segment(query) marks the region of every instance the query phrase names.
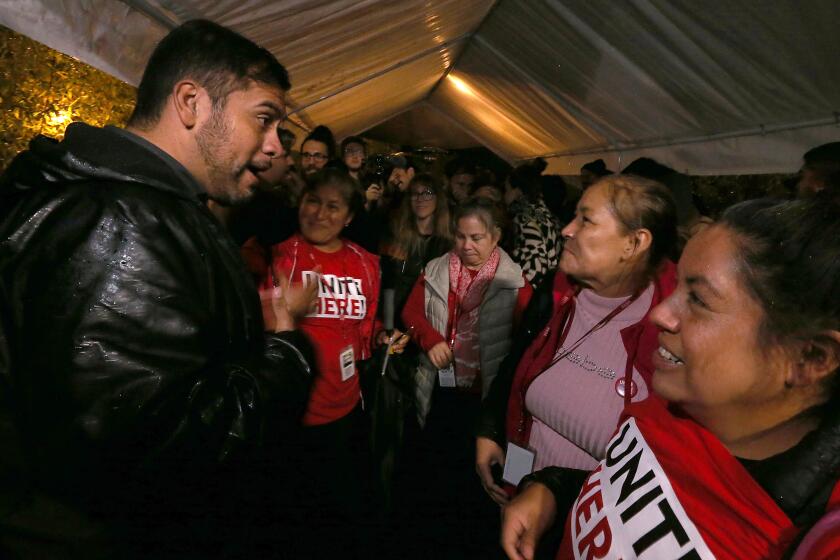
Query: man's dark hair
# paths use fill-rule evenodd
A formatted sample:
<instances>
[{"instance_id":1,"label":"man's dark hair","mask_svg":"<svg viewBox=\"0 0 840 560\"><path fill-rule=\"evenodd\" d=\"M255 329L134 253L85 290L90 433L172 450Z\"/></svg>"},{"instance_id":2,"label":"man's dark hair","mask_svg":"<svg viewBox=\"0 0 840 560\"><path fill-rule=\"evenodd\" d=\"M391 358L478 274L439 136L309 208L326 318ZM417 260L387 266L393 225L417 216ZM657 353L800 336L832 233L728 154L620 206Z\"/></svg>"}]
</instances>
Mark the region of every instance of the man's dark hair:
<instances>
[{"instance_id":1,"label":"man's dark hair","mask_svg":"<svg viewBox=\"0 0 840 560\"><path fill-rule=\"evenodd\" d=\"M301 148L305 142L312 140L326 144L328 159L334 159L336 156L336 145L335 138L331 130L326 125L318 125L308 134L301 145Z\"/></svg>"},{"instance_id":2,"label":"man's dark hair","mask_svg":"<svg viewBox=\"0 0 840 560\"><path fill-rule=\"evenodd\" d=\"M813 172L817 177L825 185L825 189L835 194L840 194L840 142L832 142L813 148L804 154L803 158L805 166Z\"/></svg>"},{"instance_id":3,"label":"man's dark hair","mask_svg":"<svg viewBox=\"0 0 840 560\"><path fill-rule=\"evenodd\" d=\"M476 168L474 163L469 160L461 158L457 158L452 160L445 165L444 172L449 179L456 175L462 174L475 175L476 173Z\"/></svg>"},{"instance_id":4,"label":"man's dark hair","mask_svg":"<svg viewBox=\"0 0 840 560\"><path fill-rule=\"evenodd\" d=\"M351 144L357 144L362 146L365 151L367 150L367 144L364 139L358 136L350 136L345 138L341 143L340 148L340 152L343 158L347 146Z\"/></svg>"},{"instance_id":5,"label":"man's dark hair","mask_svg":"<svg viewBox=\"0 0 840 560\"><path fill-rule=\"evenodd\" d=\"M128 124L141 128L151 126L159 120L166 102L177 82L191 78L207 91L215 109L223 108L227 97L231 92L247 88L252 81L280 88L285 91L291 87L287 71L270 52L231 30L207 20L191 20L177 27L161 40L153 52L147 64L137 92L137 102Z\"/></svg>"},{"instance_id":6,"label":"man's dark hair","mask_svg":"<svg viewBox=\"0 0 840 560\"><path fill-rule=\"evenodd\" d=\"M529 202L535 202L542 194L542 189L541 174L545 167L532 161L521 165L515 168L508 177L508 181L511 187L520 190Z\"/></svg>"},{"instance_id":7,"label":"man's dark hair","mask_svg":"<svg viewBox=\"0 0 840 560\"><path fill-rule=\"evenodd\" d=\"M594 174L595 176L600 177L607 176L613 173L607 167L603 159L598 159L587 163L581 166L581 171L585 170L590 172Z\"/></svg>"}]
</instances>

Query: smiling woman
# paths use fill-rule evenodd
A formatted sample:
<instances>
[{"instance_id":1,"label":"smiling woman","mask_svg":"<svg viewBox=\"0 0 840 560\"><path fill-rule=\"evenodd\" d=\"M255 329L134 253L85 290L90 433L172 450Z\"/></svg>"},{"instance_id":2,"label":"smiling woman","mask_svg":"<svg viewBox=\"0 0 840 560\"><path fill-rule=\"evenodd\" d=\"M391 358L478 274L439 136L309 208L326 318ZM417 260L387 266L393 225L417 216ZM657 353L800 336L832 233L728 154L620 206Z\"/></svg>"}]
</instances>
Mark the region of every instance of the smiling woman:
<instances>
[{"instance_id":1,"label":"smiling woman","mask_svg":"<svg viewBox=\"0 0 840 560\"><path fill-rule=\"evenodd\" d=\"M661 329L652 386L669 404L654 400L629 406L603 460L588 477L568 520L560 558L573 558L588 553L607 558L646 554L652 557L737 558L835 558L840 546L840 483L840 418L837 405L840 361L840 208L829 201L783 202L760 200L739 204L726 212L719 223L691 238L682 254L677 290L651 312L651 320ZM533 543L556 512L554 492L562 496L563 469L549 469L532 478L534 483L507 509L503 541L510 558L529 557ZM666 511L671 520L656 539L644 538Z\"/></svg>"},{"instance_id":2,"label":"smiling woman","mask_svg":"<svg viewBox=\"0 0 840 560\"><path fill-rule=\"evenodd\" d=\"M284 284L286 278L291 284L317 285L317 303L298 325L315 349L316 374L303 420L304 426L298 442L302 477L297 483L299 493L294 506L300 510L302 520L321 519L323 524L339 528L326 539L320 536L322 525L306 523L302 530L313 532L302 538L314 558L331 556L329 547L339 548L351 557L359 556L364 539L362 521L369 518L372 501L370 472L367 468L367 435L360 404L360 389L357 362L369 358L376 335L383 332L376 319L380 282L379 259L341 236L342 232L363 205L363 195L358 185L345 171L326 169L316 174L303 192L299 208L300 232L272 248L271 274L262 282L265 290ZM400 353L400 344L391 347Z\"/></svg>"}]
</instances>

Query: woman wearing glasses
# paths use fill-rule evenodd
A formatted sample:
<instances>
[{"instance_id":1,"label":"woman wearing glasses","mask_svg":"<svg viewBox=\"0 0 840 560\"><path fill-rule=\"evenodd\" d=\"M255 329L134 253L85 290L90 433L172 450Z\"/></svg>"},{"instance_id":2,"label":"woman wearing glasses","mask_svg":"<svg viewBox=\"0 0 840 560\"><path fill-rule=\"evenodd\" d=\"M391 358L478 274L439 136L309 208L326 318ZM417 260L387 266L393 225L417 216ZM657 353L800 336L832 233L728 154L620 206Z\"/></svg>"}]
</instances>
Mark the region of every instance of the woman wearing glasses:
<instances>
[{"instance_id":1,"label":"woman wearing glasses","mask_svg":"<svg viewBox=\"0 0 840 560\"><path fill-rule=\"evenodd\" d=\"M455 245L452 251L429 262L410 294L402 314L403 322L423 352L415 376L415 400L417 421L422 428L417 457L412 463L418 471L414 482L422 493L417 504L418 515L426 519L416 524L429 532L417 538L432 550L450 550L453 557L478 558L494 546L493 528L498 525L498 513L484 497L473 473L473 427L480 404L511 344L512 333L531 296L532 290L519 267L498 245L501 235L502 208L488 199L474 197L458 207L455 214Z\"/></svg>"},{"instance_id":2,"label":"woman wearing glasses","mask_svg":"<svg viewBox=\"0 0 840 560\"><path fill-rule=\"evenodd\" d=\"M446 193L437 180L431 174L420 174L413 178L408 188L409 196L404 198L396 215L392 221L390 239L384 243L382 253L383 289L395 289L394 308L398 318L411 290L426 264L431 260L447 252L452 247L453 239Z\"/></svg>"}]
</instances>

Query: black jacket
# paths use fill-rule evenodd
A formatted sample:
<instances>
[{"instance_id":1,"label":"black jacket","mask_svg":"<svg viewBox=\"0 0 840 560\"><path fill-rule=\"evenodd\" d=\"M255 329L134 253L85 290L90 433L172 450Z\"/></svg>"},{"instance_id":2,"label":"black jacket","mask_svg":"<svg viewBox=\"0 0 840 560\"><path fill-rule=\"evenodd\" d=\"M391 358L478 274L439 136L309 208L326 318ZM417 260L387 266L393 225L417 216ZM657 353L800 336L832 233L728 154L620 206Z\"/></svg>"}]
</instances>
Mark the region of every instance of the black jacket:
<instances>
[{"instance_id":1,"label":"black jacket","mask_svg":"<svg viewBox=\"0 0 840 560\"><path fill-rule=\"evenodd\" d=\"M250 486L260 468L270 469L281 439L295 426L305 406L309 386L308 345L299 333L267 334L263 332L259 300L233 241L205 206L203 190L177 161L137 136L111 126L100 130L80 123L69 126L61 144L40 136L13 162L0 181L0 497L0 552L6 546L24 556L45 551L46 557L112 557L148 553L150 557L222 555L222 544L237 539L234 526L245 523L259 490Z\"/></svg>"}]
</instances>

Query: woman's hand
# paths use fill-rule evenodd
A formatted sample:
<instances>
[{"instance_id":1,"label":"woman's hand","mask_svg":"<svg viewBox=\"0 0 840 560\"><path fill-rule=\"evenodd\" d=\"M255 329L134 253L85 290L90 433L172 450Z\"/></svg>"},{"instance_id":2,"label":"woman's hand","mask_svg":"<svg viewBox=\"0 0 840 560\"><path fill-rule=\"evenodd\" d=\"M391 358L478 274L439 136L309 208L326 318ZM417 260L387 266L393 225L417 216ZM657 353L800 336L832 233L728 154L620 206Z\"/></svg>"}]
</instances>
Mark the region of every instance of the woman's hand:
<instances>
[{"instance_id":1,"label":"woman's hand","mask_svg":"<svg viewBox=\"0 0 840 560\"><path fill-rule=\"evenodd\" d=\"M445 342L439 342L428 351L427 354L430 360L435 367L439 369L442 369L448 366L453 360L453 356L449 345Z\"/></svg>"},{"instance_id":2,"label":"woman's hand","mask_svg":"<svg viewBox=\"0 0 840 560\"><path fill-rule=\"evenodd\" d=\"M392 334L390 337L385 330L381 331L377 337L377 345L386 345L391 343L390 352L392 354L401 354L405 348L410 339L409 335L398 330L399 329L394 329Z\"/></svg>"},{"instance_id":3,"label":"woman's hand","mask_svg":"<svg viewBox=\"0 0 840 560\"><path fill-rule=\"evenodd\" d=\"M515 498L503 509L501 539L502 547L511 560L533 560L537 544L542 536L555 520L557 505L553 494L545 485L538 483L531 483L521 494Z\"/></svg>"},{"instance_id":4,"label":"woman's hand","mask_svg":"<svg viewBox=\"0 0 840 560\"><path fill-rule=\"evenodd\" d=\"M504 451L493 439L478 436L476 442L476 461L475 468L485 491L495 502L501 506L505 505L510 501L503 488L496 484L492 472L492 467L495 465L504 466L505 458Z\"/></svg>"}]
</instances>

